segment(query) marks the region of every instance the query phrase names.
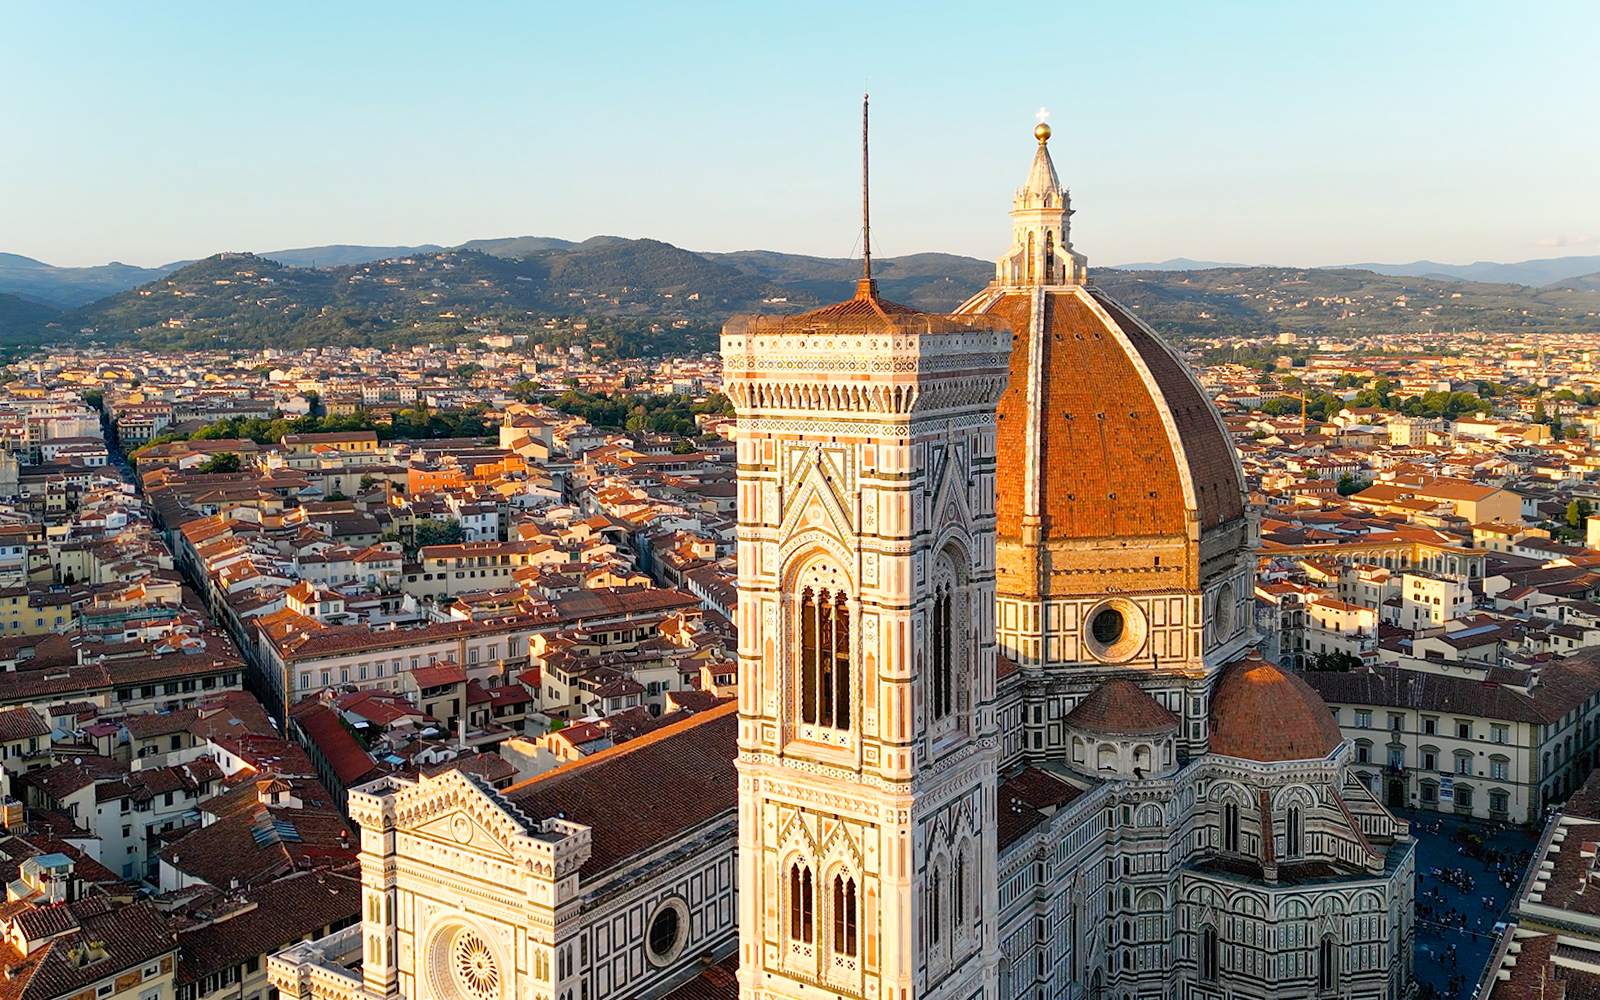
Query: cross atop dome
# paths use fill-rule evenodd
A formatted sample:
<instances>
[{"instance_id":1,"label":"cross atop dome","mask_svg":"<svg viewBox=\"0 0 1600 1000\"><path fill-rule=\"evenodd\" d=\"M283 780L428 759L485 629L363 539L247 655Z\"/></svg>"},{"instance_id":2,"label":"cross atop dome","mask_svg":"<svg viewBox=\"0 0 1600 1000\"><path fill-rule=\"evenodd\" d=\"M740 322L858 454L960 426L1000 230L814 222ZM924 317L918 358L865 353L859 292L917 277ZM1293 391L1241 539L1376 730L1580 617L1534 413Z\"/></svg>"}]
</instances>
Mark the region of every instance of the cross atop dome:
<instances>
[{"instance_id":1,"label":"cross atop dome","mask_svg":"<svg viewBox=\"0 0 1600 1000\"><path fill-rule=\"evenodd\" d=\"M1034 130L1039 143L1029 175L1023 187L1017 192L1014 202L1015 209L1064 207L1063 190L1048 151L1047 142L1053 132L1047 124L1041 124Z\"/></svg>"}]
</instances>

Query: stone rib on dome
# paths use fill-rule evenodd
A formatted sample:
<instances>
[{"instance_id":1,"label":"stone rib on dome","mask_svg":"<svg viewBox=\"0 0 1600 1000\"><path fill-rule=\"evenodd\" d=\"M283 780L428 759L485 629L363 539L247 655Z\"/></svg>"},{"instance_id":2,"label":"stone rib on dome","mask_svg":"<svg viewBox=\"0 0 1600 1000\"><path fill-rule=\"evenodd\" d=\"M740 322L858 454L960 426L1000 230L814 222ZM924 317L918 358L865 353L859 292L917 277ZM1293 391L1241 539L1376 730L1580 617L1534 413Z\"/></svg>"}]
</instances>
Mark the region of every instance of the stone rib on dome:
<instances>
[{"instance_id":1,"label":"stone rib on dome","mask_svg":"<svg viewBox=\"0 0 1600 1000\"><path fill-rule=\"evenodd\" d=\"M1195 487L1202 528L1208 528L1244 516L1244 490L1235 463L1236 450L1213 405L1186 364L1127 313L1119 303L1097 290L1091 291L1098 303L1113 317L1134 346L1161 391L1183 444L1183 456Z\"/></svg>"},{"instance_id":2,"label":"stone rib on dome","mask_svg":"<svg viewBox=\"0 0 1600 1000\"><path fill-rule=\"evenodd\" d=\"M1125 678L1114 678L1103 683L1066 716L1066 725L1083 731L1111 735L1146 735L1175 731L1180 723L1175 714L1160 705L1146 692L1132 681Z\"/></svg>"},{"instance_id":3,"label":"stone rib on dome","mask_svg":"<svg viewBox=\"0 0 1600 1000\"><path fill-rule=\"evenodd\" d=\"M1318 693L1300 677L1253 654L1229 664L1224 670L1212 695L1210 751L1217 754L1263 762L1322 759L1338 746L1343 739L1339 726Z\"/></svg>"}]
</instances>

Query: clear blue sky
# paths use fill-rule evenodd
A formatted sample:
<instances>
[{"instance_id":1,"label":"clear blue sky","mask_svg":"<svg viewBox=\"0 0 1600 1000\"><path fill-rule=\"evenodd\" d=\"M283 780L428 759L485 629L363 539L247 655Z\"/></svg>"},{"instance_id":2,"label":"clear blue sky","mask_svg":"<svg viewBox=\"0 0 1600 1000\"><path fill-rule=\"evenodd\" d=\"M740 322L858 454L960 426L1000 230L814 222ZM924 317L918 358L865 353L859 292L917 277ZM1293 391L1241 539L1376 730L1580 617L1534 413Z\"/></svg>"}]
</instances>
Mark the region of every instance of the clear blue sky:
<instances>
[{"instance_id":1,"label":"clear blue sky","mask_svg":"<svg viewBox=\"0 0 1600 1000\"><path fill-rule=\"evenodd\" d=\"M46 3L0 0L0 249L57 264L158 263L228 250L267 250L333 243L408 244L518 235L653 237L702 251L760 248L844 257L858 241L858 100L865 84L873 91L874 246L881 255L937 250L992 257L1006 249L1010 192L1027 174L1036 108L1050 108L1057 167L1075 195L1075 241L1093 265L1175 257L1286 264L1433 259L1457 263L1600 252L1600 135L1595 52L1600 4L1432 2L1094 3L574 3Z\"/></svg>"}]
</instances>

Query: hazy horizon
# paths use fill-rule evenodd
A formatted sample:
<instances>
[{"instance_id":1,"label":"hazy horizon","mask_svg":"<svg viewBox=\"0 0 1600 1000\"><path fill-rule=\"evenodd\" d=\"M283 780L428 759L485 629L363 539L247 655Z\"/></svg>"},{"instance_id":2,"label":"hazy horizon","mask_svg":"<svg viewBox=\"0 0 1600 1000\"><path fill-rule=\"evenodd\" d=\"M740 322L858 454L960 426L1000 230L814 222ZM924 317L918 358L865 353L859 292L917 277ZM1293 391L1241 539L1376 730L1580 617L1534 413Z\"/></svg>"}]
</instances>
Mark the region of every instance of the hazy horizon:
<instances>
[{"instance_id":1,"label":"hazy horizon","mask_svg":"<svg viewBox=\"0 0 1600 1000\"><path fill-rule=\"evenodd\" d=\"M1456 267L1478 264L1512 264L1530 261L1593 257L1600 258L1600 246L1595 246L1592 253L1583 252L1586 248L1557 248L1546 254L1532 254L1512 260L1443 260L1427 257L1404 260L1356 260L1303 264L1285 264L1274 261L1210 261L1180 253L1137 260L1102 262L1091 259L1089 267L1126 268L1144 264L1160 265L1175 261L1191 260L1206 265L1248 267L1301 267L1334 269L1372 264L1403 266L1426 262ZM120 265L154 269L183 264L224 252L247 253L269 258L274 254L298 253L323 247L384 248L396 247L414 250L432 245L444 250L454 249L457 245L440 244L435 241L422 240L395 244L366 244L343 242L279 247L265 250L237 247L218 248L206 254L155 262L146 262L111 259L85 264L61 264L10 248L0 247L0 255L11 254L28 258L53 267L91 267ZM626 238L658 240L692 252L715 253L767 252L843 260L860 259L859 242L850 256L813 254L773 247L742 247L731 250L712 250L689 246L653 234ZM579 237L551 236L547 234L526 233L515 236L472 237L477 240L545 237L564 240L576 244L598 237L616 237L611 233L597 233ZM985 260L994 258L937 249L912 249L891 256L901 257L925 253L940 253Z\"/></svg>"}]
</instances>

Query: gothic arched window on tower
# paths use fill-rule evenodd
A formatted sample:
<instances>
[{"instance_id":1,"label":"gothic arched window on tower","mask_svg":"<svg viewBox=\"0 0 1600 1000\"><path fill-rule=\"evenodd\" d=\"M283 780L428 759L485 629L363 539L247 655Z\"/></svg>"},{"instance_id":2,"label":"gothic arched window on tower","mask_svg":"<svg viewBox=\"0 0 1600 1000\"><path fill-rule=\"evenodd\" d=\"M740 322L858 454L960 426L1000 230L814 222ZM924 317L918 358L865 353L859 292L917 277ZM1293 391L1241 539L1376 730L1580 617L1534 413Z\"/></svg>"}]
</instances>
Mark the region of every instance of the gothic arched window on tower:
<instances>
[{"instance_id":1,"label":"gothic arched window on tower","mask_svg":"<svg viewBox=\"0 0 1600 1000\"><path fill-rule=\"evenodd\" d=\"M966 902L966 881L967 869L965 851L956 856L952 884L952 896L951 919L954 932L952 938L959 936L964 927Z\"/></svg>"},{"instance_id":2,"label":"gothic arched window on tower","mask_svg":"<svg viewBox=\"0 0 1600 1000\"><path fill-rule=\"evenodd\" d=\"M791 867L789 892L790 940L793 944L811 945L814 939L814 890L812 873L809 867L796 862Z\"/></svg>"},{"instance_id":3,"label":"gothic arched window on tower","mask_svg":"<svg viewBox=\"0 0 1600 1000\"><path fill-rule=\"evenodd\" d=\"M835 877L833 885L833 911L834 933L833 951L836 957L854 958L857 954L858 926L856 883L841 874Z\"/></svg>"},{"instance_id":4,"label":"gothic arched window on tower","mask_svg":"<svg viewBox=\"0 0 1600 1000\"><path fill-rule=\"evenodd\" d=\"M966 572L972 561L952 544L939 554L932 569L926 640L927 658L924 662L923 701L930 734L935 740L943 740L967 731L973 694L971 617Z\"/></svg>"},{"instance_id":5,"label":"gothic arched window on tower","mask_svg":"<svg viewBox=\"0 0 1600 1000\"><path fill-rule=\"evenodd\" d=\"M954 641L953 604L949 586L942 586L936 590L933 605L932 651L932 687L931 698L933 715L936 720L945 718L952 713L954 702Z\"/></svg>"},{"instance_id":6,"label":"gothic arched window on tower","mask_svg":"<svg viewBox=\"0 0 1600 1000\"><path fill-rule=\"evenodd\" d=\"M1232 802L1224 803L1223 812L1223 847L1227 852L1239 852L1239 824L1238 805Z\"/></svg>"},{"instance_id":7,"label":"gothic arched window on tower","mask_svg":"<svg viewBox=\"0 0 1600 1000\"><path fill-rule=\"evenodd\" d=\"M1301 810L1299 806L1292 806L1287 809L1285 826L1286 830L1286 856L1291 858L1301 856L1303 852L1303 843Z\"/></svg>"},{"instance_id":8,"label":"gothic arched window on tower","mask_svg":"<svg viewBox=\"0 0 1600 1000\"><path fill-rule=\"evenodd\" d=\"M1218 960L1218 936L1215 926L1208 924L1202 928L1199 961L1200 977L1204 980L1215 980L1217 976Z\"/></svg>"},{"instance_id":9,"label":"gothic arched window on tower","mask_svg":"<svg viewBox=\"0 0 1600 1000\"><path fill-rule=\"evenodd\" d=\"M1329 935L1322 938L1319 948L1318 957L1318 985L1320 991L1327 992L1333 990L1335 982L1337 969L1337 957L1333 937Z\"/></svg>"},{"instance_id":10,"label":"gothic arched window on tower","mask_svg":"<svg viewBox=\"0 0 1600 1000\"><path fill-rule=\"evenodd\" d=\"M1046 283L1054 283L1055 263L1053 232L1046 230L1044 250L1044 264Z\"/></svg>"},{"instance_id":11,"label":"gothic arched window on tower","mask_svg":"<svg viewBox=\"0 0 1600 1000\"><path fill-rule=\"evenodd\" d=\"M1026 275L1027 284L1032 284L1035 280L1035 263L1034 259L1035 245L1034 233L1031 230L1027 235L1027 245L1026 250L1027 254Z\"/></svg>"},{"instance_id":12,"label":"gothic arched window on tower","mask_svg":"<svg viewBox=\"0 0 1600 1000\"><path fill-rule=\"evenodd\" d=\"M800 694L800 714L803 723L841 730L850 730L850 687L849 614L845 594L807 588L802 595L800 610L801 623Z\"/></svg>"},{"instance_id":13,"label":"gothic arched window on tower","mask_svg":"<svg viewBox=\"0 0 1600 1000\"><path fill-rule=\"evenodd\" d=\"M942 874L936 867L930 876L928 891L928 933L931 946L937 946L942 939L942 910L941 906Z\"/></svg>"}]
</instances>

